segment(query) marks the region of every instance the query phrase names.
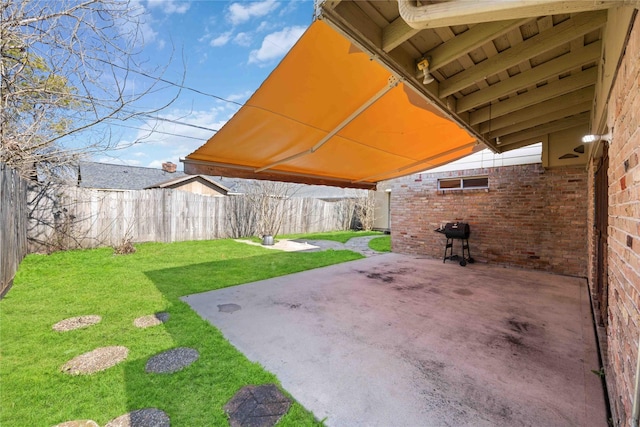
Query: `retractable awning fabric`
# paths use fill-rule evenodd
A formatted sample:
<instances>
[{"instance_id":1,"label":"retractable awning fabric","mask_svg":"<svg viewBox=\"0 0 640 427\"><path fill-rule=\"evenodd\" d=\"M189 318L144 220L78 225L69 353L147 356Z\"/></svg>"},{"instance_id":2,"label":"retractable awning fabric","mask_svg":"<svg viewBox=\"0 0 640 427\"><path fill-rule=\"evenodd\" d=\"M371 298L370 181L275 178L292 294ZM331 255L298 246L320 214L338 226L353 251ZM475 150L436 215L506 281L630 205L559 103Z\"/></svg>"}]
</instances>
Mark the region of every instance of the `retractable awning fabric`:
<instances>
[{"instance_id":1,"label":"retractable awning fabric","mask_svg":"<svg viewBox=\"0 0 640 427\"><path fill-rule=\"evenodd\" d=\"M358 188L374 188L377 182L421 171L457 159L473 152L477 140L408 86L398 80L388 71L322 21L316 21L307 30L278 66L247 102L217 134L183 160L186 173L263 179Z\"/></svg>"}]
</instances>

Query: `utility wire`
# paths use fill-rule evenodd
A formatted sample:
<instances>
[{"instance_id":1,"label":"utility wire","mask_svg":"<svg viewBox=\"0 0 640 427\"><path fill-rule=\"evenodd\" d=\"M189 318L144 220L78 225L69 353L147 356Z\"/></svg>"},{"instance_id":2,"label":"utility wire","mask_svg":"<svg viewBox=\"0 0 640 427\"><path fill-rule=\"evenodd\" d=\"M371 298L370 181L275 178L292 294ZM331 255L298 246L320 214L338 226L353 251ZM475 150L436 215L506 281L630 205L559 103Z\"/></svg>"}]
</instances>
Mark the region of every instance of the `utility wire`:
<instances>
[{"instance_id":1,"label":"utility wire","mask_svg":"<svg viewBox=\"0 0 640 427\"><path fill-rule=\"evenodd\" d=\"M183 135L167 132L157 130L153 129L147 129L139 127L125 125L117 123L112 123L112 125L137 130L145 131L145 132L161 134L183 138L196 140L203 141L207 141L209 138L202 138L190 136Z\"/></svg>"},{"instance_id":2,"label":"utility wire","mask_svg":"<svg viewBox=\"0 0 640 427\"><path fill-rule=\"evenodd\" d=\"M104 59L96 58L97 60L106 64L125 71L135 73L151 79L157 81L158 81L186 90L216 99L239 106L243 106L243 104L236 101L229 100L217 95L208 93L197 89L170 81L160 77L153 76L147 73L133 69L127 68L105 60Z\"/></svg>"}]
</instances>

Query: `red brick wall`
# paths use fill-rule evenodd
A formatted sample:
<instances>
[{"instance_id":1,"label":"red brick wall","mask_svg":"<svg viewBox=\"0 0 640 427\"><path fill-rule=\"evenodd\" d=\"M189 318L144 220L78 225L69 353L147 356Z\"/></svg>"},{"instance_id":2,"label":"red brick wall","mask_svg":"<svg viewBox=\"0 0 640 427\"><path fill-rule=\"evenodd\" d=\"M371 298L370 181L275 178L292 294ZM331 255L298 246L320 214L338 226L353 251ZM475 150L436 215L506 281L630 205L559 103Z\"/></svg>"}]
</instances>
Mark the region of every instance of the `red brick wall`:
<instances>
[{"instance_id":1,"label":"red brick wall","mask_svg":"<svg viewBox=\"0 0 640 427\"><path fill-rule=\"evenodd\" d=\"M393 251L398 252L443 257L445 237L433 231L443 222L460 221L469 223L471 228L470 245L472 257L479 261L535 269L577 276L587 276L587 173L584 167L568 167L546 170L539 164L534 164L431 174L412 175L392 182L391 221ZM437 179L446 177L489 175L489 190L437 191ZM455 241L454 249L460 253L460 246Z\"/></svg>"},{"instance_id":2,"label":"red brick wall","mask_svg":"<svg viewBox=\"0 0 640 427\"><path fill-rule=\"evenodd\" d=\"M614 418L618 425L630 425L632 409L638 347L640 314L640 167L640 17L637 17L616 80L609 102L609 127L613 129L613 139L609 148L609 212L608 245L609 323L607 329L608 352L607 379Z\"/></svg>"}]
</instances>

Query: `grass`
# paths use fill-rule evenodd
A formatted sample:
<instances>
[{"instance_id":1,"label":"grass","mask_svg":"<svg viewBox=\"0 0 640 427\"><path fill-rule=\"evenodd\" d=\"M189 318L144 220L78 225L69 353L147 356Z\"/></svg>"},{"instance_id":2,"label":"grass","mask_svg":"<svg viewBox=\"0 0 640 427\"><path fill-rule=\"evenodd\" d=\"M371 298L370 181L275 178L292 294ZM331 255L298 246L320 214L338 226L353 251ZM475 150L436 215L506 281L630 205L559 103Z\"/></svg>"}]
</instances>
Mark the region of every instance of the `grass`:
<instances>
[{"instance_id":1,"label":"grass","mask_svg":"<svg viewBox=\"0 0 640 427\"><path fill-rule=\"evenodd\" d=\"M382 233L377 231L339 231L335 232L314 233L302 234L293 234L277 236L284 239L295 239L318 240L328 240L346 243L350 239L356 237L361 237L375 235L382 235Z\"/></svg>"},{"instance_id":2,"label":"grass","mask_svg":"<svg viewBox=\"0 0 640 427\"><path fill-rule=\"evenodd\" d=\"M368 244L369 248L381 252L391 252L391 236L387 235L370 240Z\"/></svg>"},{"instance_id":3,"label":"grass","mask_svg":"<svg viewBox=\"0 0 640 427\"><path fill-rule=\"evenodd\" d=\"M0 334L1 346L0 383L2 398L0 426L50 426L69 420L93 419L100 425L131 410L154 407L164 410L170 416L172 426L215 426L228 424L222 407L242 386L277 382L277 378L258 365L249 361L223 338L221 333L179 300L179 296L221 288L360 258L359 254L348 251L332 251L309 253L283 253L226 240L163 244L153 243L136 245L137 253L115 256L111 248L55 253L51 255L28 255L21 265L11 290L0 303ZM61 366L74 357L99 347L122 344L130 349L127 360L105 371L86 376L70 376L60 371ZM182 346L196 348L201 356L194 364L175 374L146 374L144 365L150 357L165 350ZM102 315L102 322L89 328L61 333L52 330L52 325L65 318L89 314ZM319 424L301 405L295 402L279 426L308 426ZM167 311L171 316L165 325L139 330L132 325L135 318L161 311Z\"/></svg>"},{"instance_id":4,"label":"grass","mask_svg":"<svg viewBox=\"0 0 640 427\"><path fill-rule=\"evenodd\" d=\"M294 240L292 239L317 240L330 240L345 243L350 239L356 237L361 237L375 235L382 235L382 233L377 231L336 231L334 232L325 232L301 234L294 234L278 235L274 242L276 242L281 239L287 239ZM249 240L256 243L261 243L262 239L258 237L248 237L243 240Z\"/></svg>"}]
</instances>

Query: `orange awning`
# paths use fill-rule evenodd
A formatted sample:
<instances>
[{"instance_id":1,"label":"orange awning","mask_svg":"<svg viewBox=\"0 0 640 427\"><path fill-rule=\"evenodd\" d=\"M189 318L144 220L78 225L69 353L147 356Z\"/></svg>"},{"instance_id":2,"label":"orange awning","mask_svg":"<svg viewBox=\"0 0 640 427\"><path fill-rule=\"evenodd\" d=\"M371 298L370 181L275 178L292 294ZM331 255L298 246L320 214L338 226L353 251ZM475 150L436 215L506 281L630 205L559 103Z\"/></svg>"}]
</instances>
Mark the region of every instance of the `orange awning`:
<instances>
[{"instance_id":1,"label":"orange awning","mask_svg":"<svg viewBox=\"0 0 640 427\"><path fill-rule=\"evenodd\" d=\"M217 134L184 159L185 173L264 179L359 188L374 188L377 182L422 171L460 158L473 152L477 140L458 124L447 117L409 86L399 81L388 71L322 21L315 21L278 66L247 102Z\"/></svg>"}]
</instances>

